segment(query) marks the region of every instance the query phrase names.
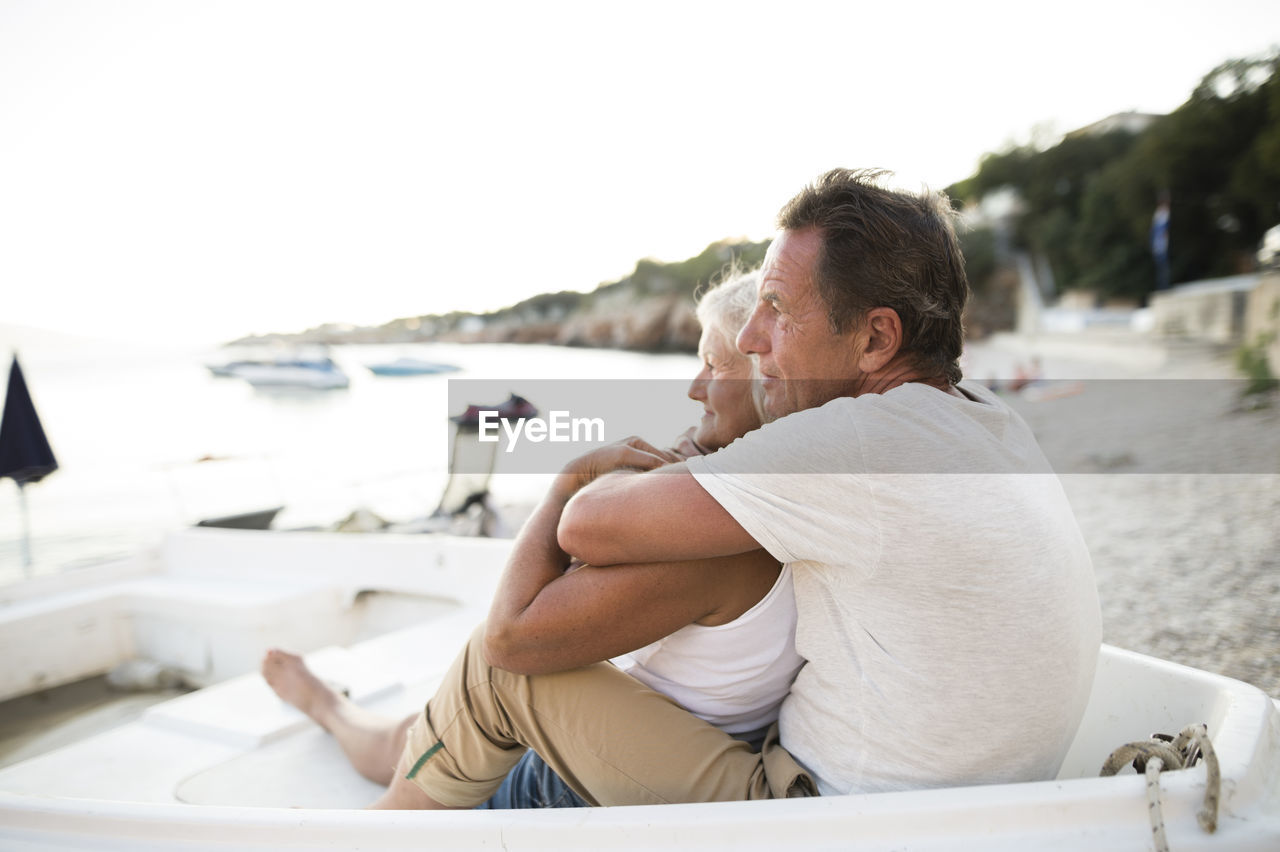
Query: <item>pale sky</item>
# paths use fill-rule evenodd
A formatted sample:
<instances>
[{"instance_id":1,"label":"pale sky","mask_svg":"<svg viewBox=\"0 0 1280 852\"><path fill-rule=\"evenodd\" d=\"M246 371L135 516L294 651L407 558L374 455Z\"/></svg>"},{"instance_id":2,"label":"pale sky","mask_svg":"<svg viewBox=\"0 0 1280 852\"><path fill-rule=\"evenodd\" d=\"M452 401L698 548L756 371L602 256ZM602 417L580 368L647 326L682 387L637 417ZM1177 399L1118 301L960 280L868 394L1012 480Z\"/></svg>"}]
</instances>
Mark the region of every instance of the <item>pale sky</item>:
<instances>
[{"instance_id":1,"label":"pale sky","mask_svg":"<svg viewBox=\"0 0 1280 852\"><path fill-rule=\"evenodd\" d=\"M0 322L101 337L217 341L254 332L299 330L328 320L370 324L426 313L493 309L548 290L585 289L626 275L640 257L681 260L721 237L767 237L777 208L805 182L833 166L880 166L897 172L896 184L941 188L972 173L981 154L1029 139L1036 125L1062 132L1123 110L1168 112L1182 103L1203 75L1224 59L1257 54L1280 40L1273 2L1145 3L809 3L805 2L485 3L253 0L248 2L0 0Z\"/></svg>"}]
</instances>

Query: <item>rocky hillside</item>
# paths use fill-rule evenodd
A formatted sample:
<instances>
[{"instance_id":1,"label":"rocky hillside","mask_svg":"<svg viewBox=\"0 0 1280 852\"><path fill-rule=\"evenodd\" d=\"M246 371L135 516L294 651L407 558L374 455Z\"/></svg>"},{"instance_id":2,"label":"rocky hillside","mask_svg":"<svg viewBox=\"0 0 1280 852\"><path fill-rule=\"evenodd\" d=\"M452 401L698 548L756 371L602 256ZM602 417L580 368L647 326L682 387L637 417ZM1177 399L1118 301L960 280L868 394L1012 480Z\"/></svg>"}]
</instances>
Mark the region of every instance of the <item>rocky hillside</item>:
<instances>
[{"instance_id":1,"label":"rocky hillside","mask_svg":"<svg viewBox=\"0 0 1280 852\"><path fill-rule=\"evenodd\" d=\"M761 263L768 242L726 241L711 244L698 256L672 264L647 259L639 261L630 277L601 285L591 293L568 291L540 294L504 309L484 314L459 312L403 318L377 326L358 327L333 322L296 334L275 334L239 339L232 345L280 342L291 344L396 343L433 341L543 343L573 346L626 349L651 352L696 351L699 329L694 313L694 296L735 260L748 267Z\"/></svg>"},{"instance_id":2,"label":"rocky hillside","mask_svg":"<svg viewBox=\"0 0 1280 852\"><path fill-rule=\"evenodd\" d=\"M536 343L655 352L696 352L700 330L694 312L695 294L720 276L733 260L749 268L762 262L768 242L724 241L713 243L696 257L671 264L647 259L639 261L631 275L587 293L568 291L540 294L503 309L483 314L461 312L400 318L375 327L330 323L295 334L274 334L244 338L228 345L273 343L290 344L402 343L444 341L453 342ZM970 336L979 337L1012 326L1017 281L1013 271L1000 265L982 239L983 233L961 235L974 292L965 317Z\"/></svg>"}]
</instances>

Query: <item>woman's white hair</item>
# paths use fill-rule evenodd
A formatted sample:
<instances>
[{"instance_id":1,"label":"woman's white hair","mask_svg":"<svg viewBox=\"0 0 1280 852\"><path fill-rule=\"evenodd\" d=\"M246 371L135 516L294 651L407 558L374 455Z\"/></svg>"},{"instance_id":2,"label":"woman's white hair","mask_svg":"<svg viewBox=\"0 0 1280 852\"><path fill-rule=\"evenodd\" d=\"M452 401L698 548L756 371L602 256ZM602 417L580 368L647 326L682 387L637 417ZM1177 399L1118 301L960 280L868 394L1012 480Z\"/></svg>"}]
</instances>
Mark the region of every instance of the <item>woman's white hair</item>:
<instances>
[{"instance_id":1,"label":"woman's white hair","mask_svg":"<svg viewBox=\"0 0 1280 852\"><path fill-rule=\"evenodd\" d=\"M760 277L758 269L745 270L735 264L727 269L720 281L699 295L696 310L696 315L704 331L721 335L731 352L737 353L736 338L751 316L756 304ZM765 412L762 376L759 370L757 357L738 354L749 360L753 405L763 424L772 420Z\"/></svg>"}]
</instances>

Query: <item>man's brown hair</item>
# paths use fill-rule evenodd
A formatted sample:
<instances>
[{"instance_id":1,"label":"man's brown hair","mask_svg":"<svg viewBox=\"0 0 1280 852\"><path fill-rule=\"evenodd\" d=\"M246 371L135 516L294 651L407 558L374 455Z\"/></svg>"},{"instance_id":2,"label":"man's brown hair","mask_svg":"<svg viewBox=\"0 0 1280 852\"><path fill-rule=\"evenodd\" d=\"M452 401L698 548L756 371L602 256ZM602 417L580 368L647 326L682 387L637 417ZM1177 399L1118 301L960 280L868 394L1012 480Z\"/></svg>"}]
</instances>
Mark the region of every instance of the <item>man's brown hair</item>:
<instances>
[{"instance_id":1,"label":"man's brown hair","mask_svg":"<svg viewBox=\"0 0 1280 852\"><path fill-rule=\"evenodd\" d=\"M815 273L818 291L827 307L831 330L840 334L856 326L869 309L885 306L896 311L903 325L902 350L927 379L942 379L954 385L962 376L958 361L963 345L962 313L969 291L963 257L954 231L952 210L944 195L927 192L918 195L877 185L888 171L835 169L823 175L789 201L778 214L778 227L789 231L816 228L823 239Z\"/></svg>"}]
</instances>

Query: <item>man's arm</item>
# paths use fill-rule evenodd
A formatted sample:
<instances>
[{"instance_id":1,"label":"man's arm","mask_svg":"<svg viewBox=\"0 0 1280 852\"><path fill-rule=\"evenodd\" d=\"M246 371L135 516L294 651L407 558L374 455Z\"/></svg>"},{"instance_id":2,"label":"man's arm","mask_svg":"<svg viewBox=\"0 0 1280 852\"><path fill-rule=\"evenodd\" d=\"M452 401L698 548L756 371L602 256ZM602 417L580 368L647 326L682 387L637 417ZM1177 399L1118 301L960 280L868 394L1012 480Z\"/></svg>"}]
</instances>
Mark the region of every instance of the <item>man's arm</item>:
<instances>
[{"instance_id":1,"label":"man's arm","mask_svg":"<svg viewBox=\"0 0 1280 852\"><path fill-rule=\"evenodd\" d=\"M492 605L485 633L485 655L492 665L521 674L536 674L578 667L639 648L699 619L717 614L746 588L766 592L777 572L776 563L761 551L749 555L677 564L636 564L600 569L588 565L566 572L570 558L557 544L555 527L576 483L562 474L520 533Z\"/></svg>"},{"instance_id":2,"label":"man's arm","mask_svg":"<svg viewBox=\"0 0 1280 852\"><path fill-rule=\"evenodd\" d=\"M564 509L558 528L559 547L594 565L602 566L626 563L675 562L745 553L760 546L714 498L700 485L684 464L675 464L647 474L621 471L600 477L576 493Z\"/></svg>"}]
</instances>

